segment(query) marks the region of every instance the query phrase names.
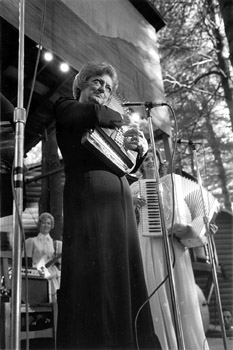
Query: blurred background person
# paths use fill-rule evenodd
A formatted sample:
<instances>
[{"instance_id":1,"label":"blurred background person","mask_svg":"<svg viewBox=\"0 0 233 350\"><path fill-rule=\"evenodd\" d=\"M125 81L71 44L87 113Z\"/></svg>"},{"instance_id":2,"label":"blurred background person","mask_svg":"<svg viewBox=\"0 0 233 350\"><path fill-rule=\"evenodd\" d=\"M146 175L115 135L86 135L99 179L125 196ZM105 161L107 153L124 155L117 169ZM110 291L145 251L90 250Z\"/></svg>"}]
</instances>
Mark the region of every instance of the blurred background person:
<instances>
[{"instance_id":1,"label":"blurred background person","mask_svg":"<svg viewBox=\"0 0 233 350\"><path fill-rule=\"evenodd\" d=\"M224 323L227 337L228 336L233 336L233 332L232 319L232 312L228 309L224 308L223 311L223 315Z\"/></svg>"},{"instance_id":2,"label":"blurred background person","mask_svg":"<svg viewBox=\"0 0 233 350\"><path fill-rule=\"evenodd\" d=\"M51 230L54 228L54 217L49 213L44 212L39 216L38 223L37 227L39 232L36 237L31 237L26 240L25 245L26 252L25 257L32 258L32 267L37 268L41 276L49 280L49 298L50 302L56 302L57 298L57 291L60 287L60 279L61 271L60 273L61 263L62 241L55 240L54 241L50 235ZM51 266L46 267L47 264Z\"/></svg>"}]
</instances>

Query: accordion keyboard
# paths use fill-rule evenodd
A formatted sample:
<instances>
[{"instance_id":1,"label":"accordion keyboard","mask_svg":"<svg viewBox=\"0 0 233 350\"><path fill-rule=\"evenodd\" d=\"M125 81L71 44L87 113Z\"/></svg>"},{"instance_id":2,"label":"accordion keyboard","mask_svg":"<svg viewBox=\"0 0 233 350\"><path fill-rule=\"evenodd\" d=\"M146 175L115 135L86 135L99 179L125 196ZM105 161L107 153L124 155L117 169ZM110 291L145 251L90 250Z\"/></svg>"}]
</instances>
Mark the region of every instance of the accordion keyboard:
<instances>
[{"instance_id":1,"label":"accordion keyboard","mask_svg":"<svg viewBox=\"0 0 233 350\"><path fill-rule=\"evenodd\" d=\"M146 205L141 207L140 212L140 219L142 230L144 236L162 236L161 221L159 206L159 200L158 196L157 187L155 180L139 180L139 189L140 195L146 199Z\"/></svg>"},{"instance_id":2,"label":"accordion keyboard","mask_svg":"<svg viewBox=\"0 0 233 350\"><path fill-rule=\"evenodd\" d=\"M161 178L161 187L162 203L159 203L158 188L155 179L149 179L139 180L139 194L144 197L146 201L146 205L141 208L140 218L142 229L142 235L151 237L162 236L162 232L160 212L160 205L163 205L164 221L169 234L174 233L180 240L183 245L189 248L202 246L207 243L206 229L203 216L207 215L209 223L214 220L216 215L219 210L219 204L215 197L207 190L203 188L202 193L197 183L191 180L184 178L177 174L167 175Z\"/></svg>"}]
</instances>

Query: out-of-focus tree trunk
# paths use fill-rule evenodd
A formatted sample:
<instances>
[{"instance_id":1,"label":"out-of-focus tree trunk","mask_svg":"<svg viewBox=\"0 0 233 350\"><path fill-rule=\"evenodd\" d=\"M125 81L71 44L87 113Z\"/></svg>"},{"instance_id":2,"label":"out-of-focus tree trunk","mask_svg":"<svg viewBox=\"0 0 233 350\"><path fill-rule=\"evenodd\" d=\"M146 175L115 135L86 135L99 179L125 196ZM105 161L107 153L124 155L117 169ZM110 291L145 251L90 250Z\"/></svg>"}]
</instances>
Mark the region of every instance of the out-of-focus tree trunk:
<instances>
[{"instance_id":1,"label":"out-of-focus tree trunk","mask_svg":"<svg viewBox=\"0 0 233 350\"><path fill-rule=\"evenodd\" d=\"M56 172L52 175L46 176L47 173L53 172L60 167L60 163L58 153L58 149L56 140L55 131L54 131L47 135L42 142L42 188L40 201L39 206L39 213L45 212L50 212L54 216L55 222L55 226L51 236L55 239L61 240L63 226L62 213L63 192L62 188L61 177L62 176L60 171Z\"/></svg>"},{"instance_id":2,"label":"out-of-focus tree trunk","mask_svg":"<svg viewBox=\"0 0 233 350\"><path fill-rule=\"evenodd\" d=\"M228 40L230 53L230 60L233 68L233 0L218 0L219 2L220 8L224 23L226 35Z\"/></svg>"},{"instance_id":3,"label":"out-of-focus tree trunk","mask_svg":"<svg viewBox=\"0 0 233 350\"><path fill-rule=\"evenodd\" d=\"M208 137L209 143L212 149L215 161L215 163L218 169L218 177L221 184L222 194L224 202L225 208L230 212L232 211L231 206L230 194L227 188L227 182L226 173L223 165L220 148L221 149L220 145L220 141L216 138L211 121L210 115L208 114L205 119L206 119L206 125L208 132Z\"/></svg>"},{"instance_id":4,"label":"out-of-focus tree trunk","mask_svg":"<svg viewBox=\"0 0 233 350\"><path fill-rule=\"evenodd\" d=\"M216 23L215 28L216 48L220 71L222 75L220 75L226 101L229 111L232 129L233 132L233 86L231 74L231 68L229 59L225 57L226 47L227 43L226 41L225 34L222 32L220 26L217 24L220 23L219 12L216 8L217 8L217 4L216 0L209 0L210 5L212 5L213 11L213 19ZM232 34L232 55L233 53L233 28L229 29ZM232 11L231 15L233 16L233 4L233 0L227 2L232 3ZM231 23L233 26L233 17L231 19ZM228 1L219 0L225 3ZM230 10L230 5L229 8Z\"/></svg>"}]
</instances>

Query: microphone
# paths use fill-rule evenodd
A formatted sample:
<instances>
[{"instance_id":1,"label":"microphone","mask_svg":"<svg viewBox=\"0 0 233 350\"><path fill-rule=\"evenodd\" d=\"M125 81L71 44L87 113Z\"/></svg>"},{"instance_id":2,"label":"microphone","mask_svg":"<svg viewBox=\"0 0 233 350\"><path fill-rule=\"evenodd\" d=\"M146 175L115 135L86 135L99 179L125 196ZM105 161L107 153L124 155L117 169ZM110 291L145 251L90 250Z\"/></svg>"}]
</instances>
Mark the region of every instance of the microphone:
<instances>
[{"instance_id":1,"label":"microphone","mask_svg":"<svg viewBox=\"0 0 233 350\"><path fill-rule=\"evenodd\" d=\"M164 103L160 103L146 102L124 102L126 103L122 103L123 108L124 107L139 106L145 106L146 108L150 108L164 106L168 104Z\"/></svg>"},{"instance_id":2,"label":"microphone","mask_svg":"<svg viewBox=\"0 0 233 350\"><path fill-rule=\"evenodd\" d=\"M203 142L199 141L193 141L190 139L191 140L183 139L178 139L177 142L179 144L184 143L190 145L201 144L202 146Z\"/></svg>"}]
</instances>

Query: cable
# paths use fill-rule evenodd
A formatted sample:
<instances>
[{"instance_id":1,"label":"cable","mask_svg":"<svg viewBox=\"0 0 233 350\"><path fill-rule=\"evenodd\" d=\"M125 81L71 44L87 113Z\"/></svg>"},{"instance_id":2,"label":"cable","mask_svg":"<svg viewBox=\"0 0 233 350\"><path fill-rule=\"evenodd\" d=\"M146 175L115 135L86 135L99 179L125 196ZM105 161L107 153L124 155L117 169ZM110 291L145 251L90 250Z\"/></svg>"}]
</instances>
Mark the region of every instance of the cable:
<instances>
[{"instance_id":1,"label":"cable","mask_svg":"<svg viewBox=\"0 0 233 350\"><path fill-rule=\"evenodd\" d=\"M173 255L174 260L172 265L174 269L175 263L175 254L173 240L174 236L173 231L175 215L175 191L174 187L175 187L173 176L174 171L174 167L175 155L177 150L178 132L178 126L176 116L173 109L170 105L166 105L169 107L172 114L175 125L175 129L174 127L175 133L174 147L173 149L171 159L171 175L172 193L172 198L173 204L172 209L173 207L172 214L171 233L171 244Z\"/></svg>"},{"instance_id":2,"label":"cable","mask_svg":"<svg viewBox=\"0 0 233 350\"><path fill-rule=\"evenodd\" d=\"M27 110L27 116L28 116L30 108L32 97L34 90L36 79L39 62L41 53L42 43L43 36L45 23L46 13L46 6L47 0L44 0L44 3L42 15L42 21L40 35L40 40L39 40L37 56L36 61L32 83L31 87L30 94L26 110Z\"/></svg>"},{"instance_id":3,"label":"cable","mask_svg":"<svg viewBox=\"0 0 233 350\"><path fill-rule=\"evenodd\" d=\"M173 204L172 209L173 207L172 213L171 232L170 230L171 240L171 245L173 256L173 260L172 265L173 269L175 265L175 254L173 240L173 230L175 215L175 195L173 174L174 172L174 164L175 154L177 147L177 141L178 129L177 120L174 112L171 106L167 104L164 105L166 105L170 108L175 124L175 145L172 153L171 160L171 174L172 192L172 196ZM152 297L161 287L167 280L169 276L169 272L163 280L152 292L148 297L145 302L141 305L137 312L134 323L135 329L136 345L138 350L140 350L139 344L138 341L137 324L139 315L144 306L149 302ZM174 313L174 308L173 311Z\"/></svg>"},{"instance_id":4,"label":"cable","mask_svg":"<svg viewBox=\"0 0 233 350\"><path fill-rule=\"evenodd\" d=\"M159 289L166 281L168 278L168 274L167 274L163 281L162 281L148 297L145 302L141 305L137 312L137 313L135 317L135 321L134 323L135 329L136 345L138 350L140 350L139 343L138 343L137 326L137 321L140 313L144 306L148 303L151 298Z\"/></svg>"}]
</instances>

